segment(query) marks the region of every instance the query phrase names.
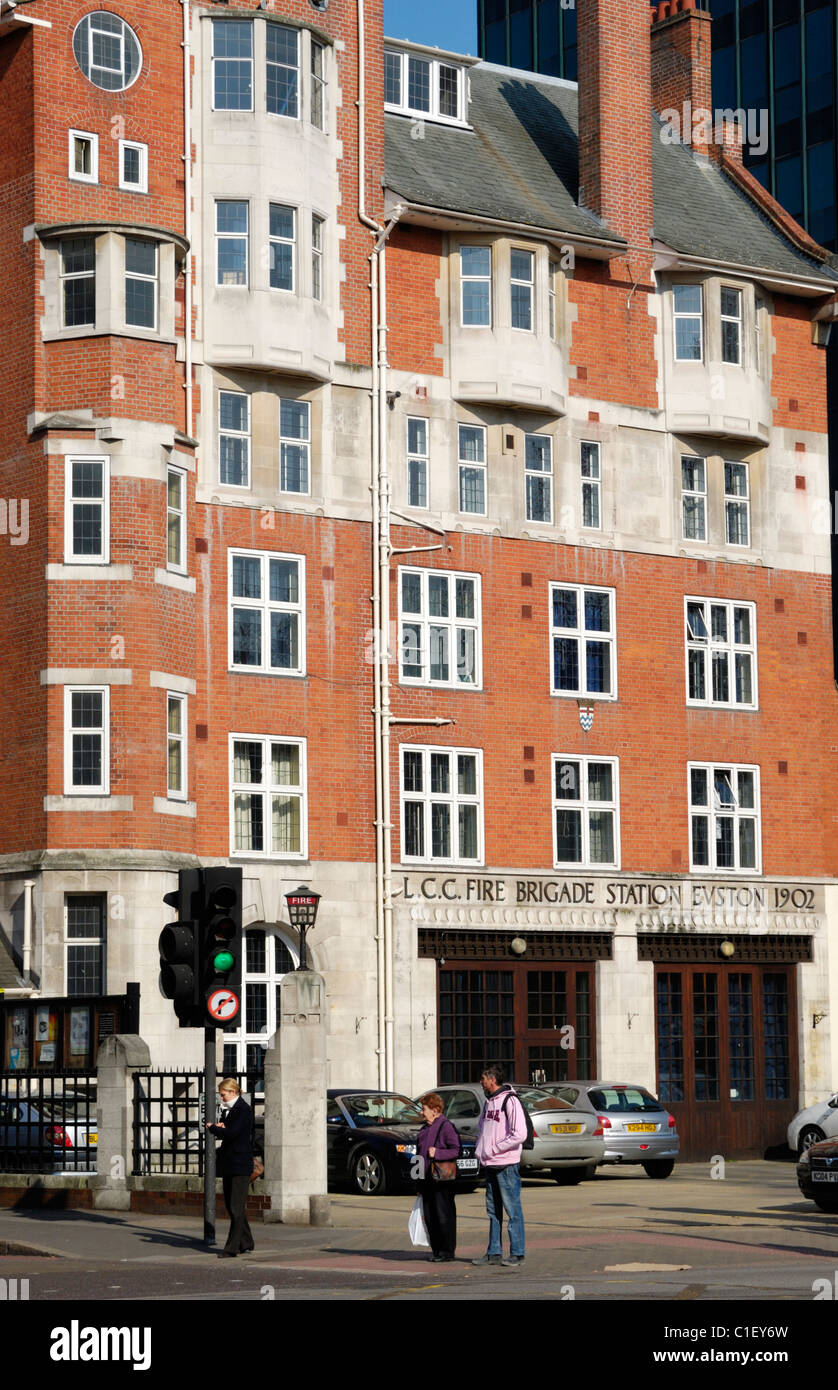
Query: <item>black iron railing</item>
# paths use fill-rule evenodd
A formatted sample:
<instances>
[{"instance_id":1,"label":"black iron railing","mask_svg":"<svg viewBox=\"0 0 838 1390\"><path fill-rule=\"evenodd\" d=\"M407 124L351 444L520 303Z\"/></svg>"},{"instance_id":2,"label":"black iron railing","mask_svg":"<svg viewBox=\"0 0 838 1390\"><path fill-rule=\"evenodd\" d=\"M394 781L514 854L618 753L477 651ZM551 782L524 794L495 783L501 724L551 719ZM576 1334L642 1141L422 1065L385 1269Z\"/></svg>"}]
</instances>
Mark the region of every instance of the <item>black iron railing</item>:
<instances>
[{"instance_id":1,"label":"black iron railing","mask_svg":"<svg viewBox=\"0 0 838 1390\"><path fill-rule=\"evenodd\" d=\"M97 1079L95 1074L75 1072L47 1073L15 1070L0 1073L0 1172L10 1173L31 1172L51 1173L95 1171L98 1136L97 1119Z\"/></svg>"},{"instance_id":2,"label":"black iron railing","mask_svg":"<svg viewBox=\"0 0 838 1390\"><path fill-rule=\"evenodd\" d=\"M203 1071L172 1070L168 1071L138 1072L134 1074L133 1107L132 1175L181 1174L203 1176L204 1166ZM247 1101L254 1111L255 1147L261 1151L264 1122L264 1081L261 1075L253 1073L238 1073L237 1078ZM231 1073L219 1071L218 1080ZM209 1118L215 1120L215 1112Z\"/></svg>"}]
</instances>

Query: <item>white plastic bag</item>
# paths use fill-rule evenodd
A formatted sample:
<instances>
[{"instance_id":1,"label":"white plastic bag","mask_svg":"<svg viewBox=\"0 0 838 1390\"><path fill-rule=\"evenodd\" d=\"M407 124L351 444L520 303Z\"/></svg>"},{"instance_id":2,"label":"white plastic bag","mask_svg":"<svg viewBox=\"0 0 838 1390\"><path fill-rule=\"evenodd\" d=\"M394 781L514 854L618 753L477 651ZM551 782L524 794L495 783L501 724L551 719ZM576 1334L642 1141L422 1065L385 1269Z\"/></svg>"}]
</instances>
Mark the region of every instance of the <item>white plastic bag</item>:
<instances>
[{"instance_id":1,"label":"white plastic bag","mask_svg":"<svg viewBox=\"0 0 838 1390\"><path fill-rule=\"evenodd\" d=\"M410 1214L408 1228L411 1241L414 1246L430 1248L430 1243L424 1219L422 1197L418 1196Z\"/></svg>"}]
</instances>

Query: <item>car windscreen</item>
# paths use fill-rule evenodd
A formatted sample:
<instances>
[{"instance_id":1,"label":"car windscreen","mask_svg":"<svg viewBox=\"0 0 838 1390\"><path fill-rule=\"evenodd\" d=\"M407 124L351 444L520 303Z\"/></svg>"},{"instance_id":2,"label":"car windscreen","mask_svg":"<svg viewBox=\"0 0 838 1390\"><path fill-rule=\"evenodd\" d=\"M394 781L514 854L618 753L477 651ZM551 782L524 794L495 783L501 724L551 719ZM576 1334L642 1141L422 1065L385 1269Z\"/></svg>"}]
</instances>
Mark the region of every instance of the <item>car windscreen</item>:
<instances>
[{"instance_id":1,"label":"car windscreen","mask_svg":"<svg viewBox=\"0 0 838 1390\"><path fill-rule=\"evenodd\" d=\"M642 1088L625 1086L589 1090L588 1094L591 1102L596 1110L606 1113L641 1113L661 1111L662 1107L659 1101Z\"/></svg>"},{"instance_id":2,"label":"car windscreen","mask_svg":"<svg viewBox=\"0 0 838 1390\"><path fill-rule=\"evenodd\" d=\"M408 1098L397 1095L352 1094L340 1096L341 1101L356 1126L396 1124L421 1124L423 1119L421 1108Z\"/></svg>"}]
</instances>

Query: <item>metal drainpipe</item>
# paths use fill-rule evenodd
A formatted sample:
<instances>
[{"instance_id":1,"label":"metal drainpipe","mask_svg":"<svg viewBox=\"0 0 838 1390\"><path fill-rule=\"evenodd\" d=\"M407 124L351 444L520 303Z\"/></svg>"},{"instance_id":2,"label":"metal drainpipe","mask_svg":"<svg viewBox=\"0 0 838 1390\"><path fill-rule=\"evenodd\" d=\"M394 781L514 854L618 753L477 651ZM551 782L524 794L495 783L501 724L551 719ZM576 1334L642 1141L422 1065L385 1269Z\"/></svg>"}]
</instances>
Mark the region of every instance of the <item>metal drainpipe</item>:
<instances>
[{"instance_id":1,"label":"metal drainpipe","mask_svg":"<svg viewBox=\"0 0 838 1390\"><path fill-rule=\"evenodd\" d=\"M378 366L378 297L379 249L376 243L370 256L371 334L371 474L372 607L374 686L375 824L376 856L376 896L377 1026L378 1087L386 1090L386 958L384 920L383 850L385 834L382 808L384 779L380 680L381 676L382 637L380 575L378 559L379 509L378 481L380 453L380 386ZM383 229L379 223L367 215L365 204L365 29L364 0L357 0L358 60L358 218L377 238Z\"/></svg>"},{"instance_id":2,"label":"metal drainpipe","mask_svg":"<svg viewBox=\"0 0 838 1390\"><path fill-rule=\"evenodd\" d=\"M27 983L31 981L31 963L33 916L33 896L35 885L35 880L24 880L24 931L22 957L22 972Z\"/></svg>"},{"instance_id":3,"label":"metal drainpipe","mask_svg":"<svg viewBox=\"0 0 838 1390\"><path fill-rule=\"evenodd\" d=\"M184 292L184 314L185 432L189 437L193 437L192 329L192 220L191 197L191 56L190 29L190 0L178 0L182 7L183 20L184 90L184 232L187 243L187 249L183 268L185 287Z\"/></svg>"}]
</instances>

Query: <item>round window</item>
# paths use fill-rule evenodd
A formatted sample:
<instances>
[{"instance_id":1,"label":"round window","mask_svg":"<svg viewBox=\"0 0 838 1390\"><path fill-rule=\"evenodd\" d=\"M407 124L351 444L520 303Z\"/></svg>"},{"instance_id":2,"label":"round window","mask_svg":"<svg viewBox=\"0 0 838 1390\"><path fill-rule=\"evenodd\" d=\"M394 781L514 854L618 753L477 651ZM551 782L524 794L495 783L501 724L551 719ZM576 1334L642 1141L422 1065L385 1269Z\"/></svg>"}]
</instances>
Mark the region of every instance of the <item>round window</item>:
<instances>
[{"instance_id":1,"label":"round window","mask_svg":"<svg viewBox=\"0 0 838 1390\"><path fill-rule=\"evenodd\" d=\"M109 91L121 91L131 86L138 77L142 62L142 53L137 37L124 20L111 12L97 11L84 17L77 26L73 36L73 51L80 70L91 83L101 89Z\"/></svg>"}]
</instances>

